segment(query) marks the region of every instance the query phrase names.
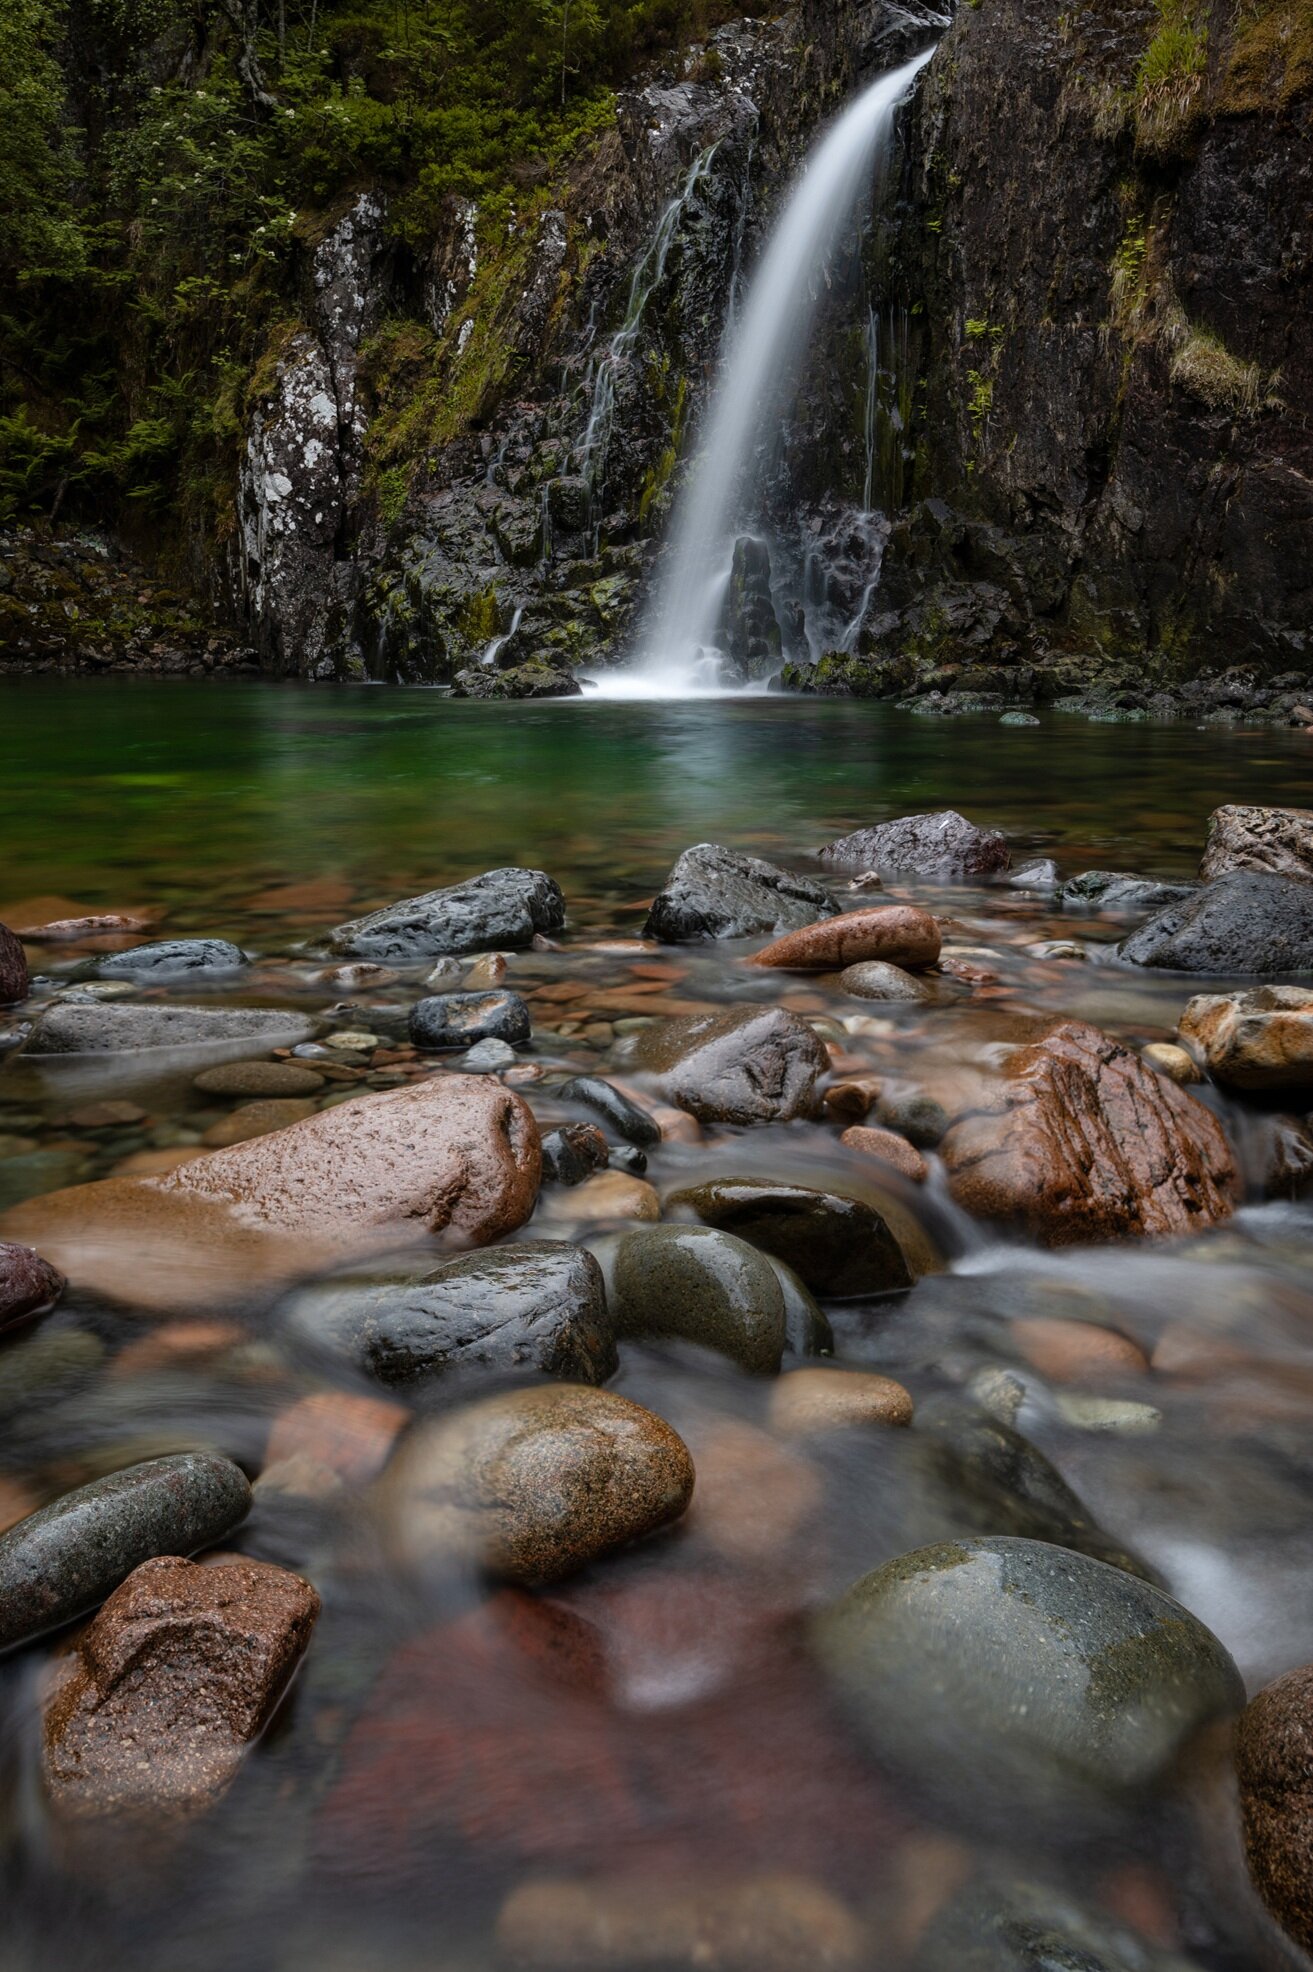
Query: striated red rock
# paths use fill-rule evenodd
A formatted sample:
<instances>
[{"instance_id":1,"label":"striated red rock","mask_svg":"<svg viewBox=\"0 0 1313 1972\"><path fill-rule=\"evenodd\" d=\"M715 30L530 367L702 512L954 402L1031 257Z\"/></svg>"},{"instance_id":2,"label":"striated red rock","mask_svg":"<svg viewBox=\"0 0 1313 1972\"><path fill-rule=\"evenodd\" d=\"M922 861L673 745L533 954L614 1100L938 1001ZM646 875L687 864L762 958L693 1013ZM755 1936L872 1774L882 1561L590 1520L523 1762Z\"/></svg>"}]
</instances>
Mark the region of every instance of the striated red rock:
<instances>
[{"instance_id":1,"label":"striated red rock","mask_svg":"<svg viewBox=\"0 0 1313 1972\"><path fill-rule=\"evenodd\" d=\"M327 1261L429 1233L456 1247L481 1246L520 1226L533 1212L541 1174L538 1128L525 1102L490 1077L444 1075L333 1107L282 1130L196 1159L161 1178L114 1178L33 1198L3 1216L0 1231L39 1245L73 1281L141 1306L168 1310L227 1302L232 1294L322 1268Z\"/></svg>"},{"instance_id":2,"label":"striated red rock","mask_svg":"<svg viewBox=\"0 0 1313 1972\"><path fill-rule=\"evenodd\" d=\"M1218 1120L1187 1091L1150 1070L1137 1055L1085 1022L1063 1022L1014 1052L987 1107L962 1115L939 1145L956 1203L977 1217L1007 1221L1048 1246L1140 1236L1180 1236L1200 1231L1228 1217L1240 1199L1240 1184L1234 1155Z\"/></svg>"},{"instance_id":3,"label":"striated red rock","mask_svg":"<svg viewBox=\"0 0 1313 1972\"><path fill-rule=\"evenodd\" d=\"M234 1778L246 1748L265 1728L306 1648L320 1607L319 1595L304 1579L266 1563L238 1561L205 1568L178 1557L160 1557L141 1564L112 1595L82 1635L45 1710L43 1777L56 1810L71 1818L151 1819L192 1815L222 1793Z\"/></svg>"},{"instance_id":4,"label":"striated red rock","mask_svg":"<svg viewBox=\"0 0 1313 1972\"><path fill-rule=\"evenodd\" d=\"M54 1307L64 1291L66 1283L62 1274L28 1246L0 1241L0 1332L32 1319Z\"/></svg>"},{"instance_id":5,"label":"striated red rock","mask_svg":"<svg viewBox=\"0 0 1313 1972\"><path fill-rule=\"evenodd\" d=\"M1252 1700L1238 1721L1235 1746L1245 1846L1251 1877L1265 1904L1283 1928L1307 1950L1313 1950L1313 1665L1305 1665L1278 1678Z\"/></svg>"},{"instance_id":6,"label":"striated red rock","mask_svg":"<svg viewBox=\"0 0 1313 1972\"><path fill-rule=\"evenodd\" d=\"M935 964L942 945L939 928L932 915L908 905L888 905L850 912L800 928L772 942L749 961L754 965L776 969L811 971L837 970L863 961L882 961L913 970Z\"/></svg>"},{"instance_id":7,"label":"striated red rock","mask_svg":"<svg viewBox=\"0 0 1313 1972\"><path fill-rule=\"evenodd\" d=\"M19 940L4 924L0 924L0 1005L14 1004L26 998L29 988L29 978L26 956Z\"/></svg>"},{"instance_id":8,"label":"striated red rock","mask_svg":"<svg viewBox=\"0 0 1313 1972\"><path fill-rule=\"evenodd\" d=\"M750 1645L736 1675L710 1689L645 1691L631 1710L618 1698L613 1679L631 1683L604 1592L592 1621L590 1583L571 1591L571 1606L513 1590L403 1645L385 1668L368 1706L351 1730L318 1826L320 1857L335 1870L390 1882L428 1875L435 1845L458 1836L483 1855L533 1868L595 1872L798 1870L865 1891L898 1823L865 1763L819 1693L810 1658L787 1634L763 1651L760 1630L738 1621L735 1583L704 1576L700 1599L680 1598L690 1636L719 1641L730 1627Z\"/></svg>"}]
</instances>

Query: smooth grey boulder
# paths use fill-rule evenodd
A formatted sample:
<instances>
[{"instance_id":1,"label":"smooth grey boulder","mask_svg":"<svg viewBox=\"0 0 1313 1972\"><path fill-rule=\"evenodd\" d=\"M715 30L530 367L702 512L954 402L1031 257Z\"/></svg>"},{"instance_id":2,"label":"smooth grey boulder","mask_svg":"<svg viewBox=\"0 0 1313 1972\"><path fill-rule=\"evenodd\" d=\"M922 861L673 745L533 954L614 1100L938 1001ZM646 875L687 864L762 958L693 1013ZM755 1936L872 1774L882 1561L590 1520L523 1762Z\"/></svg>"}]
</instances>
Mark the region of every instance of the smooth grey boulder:
<instances>
[{"instance_id":1,"label":"smooth grey boulder","mask_svg":"<svg viewBox=\"0 0 1313 1972\"><path fill-rule=\"evenodd\" d=\"M565 924L565 901L557 884L542 871L505 866L459 884L409 898L337 927L330 935L329 944L334 953L386 962L417 962L427 957L530 945L535 934L559 931Z\"/></svg>"},{"instance_id":2,"label":"smooth grey boulder","mask_svg":"<svg viewBox=\"0 0 1313 1972\"><path fill-rule=\"evenodd\" d=\"M482 992L460 992L431 996L414 1004L409 1017L409 1038L416 1047L431 1050L461 1049L492 1038L511 1045L527 1042L531 1034L531 1016L526 1002L518 995L501 989Z\"/></svg>"},{"instance_id":3,"label":"smooth grey boulder","mask_svg":"<svg viewBox=\"0 0 1313 1972\"><path fill-rule=\"evenodd\" d=\"M1026 891L1050 892L1059 888L1062 881L1058 865L1051 859L1043 859L1027 864L1007 878L1008 887Z\"/></svg>"},{"instance_id":4,"label":"smooth grey boulder","mask_svg":"<svg viewBox=\"0 0 1313 1972\"><path fill-rule=\"evenodd\" d=\"M1059 899L1062 907L1072 909L1092 909L1129 915L1146 914L1183 901L1195 893L1200 886L1192 882L1169 882L1140 876L1129 872L1090 870L1078 874L1063 884Z\"/></svg>"},{"instance_id":5,"label":"smooth grey boulder","mask_svg":"<svg viewBox=\"0 0 1313 1972\"><path fill-rule=\"evenodd\" d=\"M1313 971L1313 883L1295 878L1247 870L1231 872L1202 888L1183 901L1165 908L1116 946L1117 956L1131 964L1181 972L1273 977Z\"/></svg>"},{"instance_id":6,"label":"smooth grey boulder","mask_svg":"<svg viewBox=\"0 0 1313 1972\"><path fill-rule=\"evenodd\" d=\"M98 1606L140 1563L158 1555L186 1556L222 1540L245 1519L251 1504L251 1489L241 1469L224 1457L200 1452L174 1454L123 1469L69 1493L21 1521L0 1536L0 1650L24 1643Z\"/></svg>"},{"instance_id":7,"label":"smooth grey boulder","mask_svg":"<svg viewBox=\"0 0 1313 1972\"><path fill-rule=\"evenodd\" d=\"M141 979L151 983L201 975L232 973L248 963L241 949L228 941L212 938L155 941L111 954L97 962L96 973L106 979Z\"/></svg>"},{"instance_id":8,"label":"smooth grey boulder","mask_svg":"<svg viewBox=\"0 0 1313 1972\"><path fill-rule=\"evenodd\" d=\"M806 1022L785 1008L748 1006L720 1013L679 1016L654 1023L617 1044L616 1061L650 1076L664 1098L700 1120L712 1122L751 1123L791 1119L810 1111L818 1078L829 1069L829 1056L820 1038Z\"/></svg>"},{"instance_id":9,"label":"smooth grey boulder","mask_svg":"<svg viewBox=\"0 0 1313 1972\"><path fill-rule=\"evenodd\" d=\"M661 1142L660 1127L651 1115L603 1078L591 1076L579 1076L553 1088L552 1093L561 1100L579 1104L591 1110L628 1142L641 1148L649 1148Z\"/></svg>"},{"instance_id":10,"label":"smooth grey boulder","mask_svg":"<svg viewBox=\"0 0 1313 1972\"><path fill-rule=\"evenodd\" d=\"M668 943L689 943L781 933L839 913L839 907L820 884L784 870L764 860L714 844L698 844L681 853L651 907L644 928L644 935Z\"/></svg>"},{"instance_id":11,"label":"smooth grey boulder","mask_svg":"<svg viewBox=\"0 0 1313 1972\"><path fill-rule=\"evenodd\" d=\"M717 1351L751 1372L773 1374L779 1369L787 1332L785 1297L781 1282L766 1256L739 1239L710 1227L668 1225L642 1228L623 1235L615 1248L612 1268L614 1316L618 1333L635 1337L675 1336Z\"/></svg>"},{"instance_id":12,"label":"smooth grey boulder","mask_svg":"<svg viewBox=\"0 0 1313 1972\"><path fill-rule=\"evenodd\" d=\"M601 1269L587 1250L563 1242L527 1241L453 1259L406 1279L380 1279L378 1273L334 1277L299 1290L283 1305L282 1316L295 1333L348 1354L360 1367L390 1385L412 1384L461 1369L530 1370L591 1385L604 1382L618 1364Z\"/></svg>"},{"instance_id":13,"label":"smooth grey boulder","mask_svg":"<svg viewBox=\"0 0 1313 1972\"><path fill-rule=\"evenodd\" d=\"M94 1003L69 1002L51 1006L36 1022L23 1054L28 1057L123 1053L155 1048L193 1051L235 1046L245 1050L294 1046L312 1036L318 1023L300 1014L260 1009L114 1001Z\"/></svg>"},{"instance_id":14,"label":"smooth grey boulder","mask_svg":"<svg viewBox=\"0 0 1313 1972\"><path fill-rule=\"evenodd\" d=\"M972 877L998 874L1010 868L1011 855L1005 837L998 831L981 829L954 810L899 818L853 832L832 842L819 851L820 862L838 868L899 872L937 878Z\"/></svg>"},{"instance_id":15,"label":"smooth grey boulder","mask_svg":"<svg viewBox=\"0 0 1313 1972\"><path fill-rule=\"evenodd\" d=\"M816 1641L821 1660L862 1735L879 1756L967 1815L1059 1814L1065 1824L1156 1789L1194 1731L1239 1710L1244 1702L1244 1684L1223 1645L1188 1611L1158 1589L1120 1570L1057 1546L1026 1539L982 1538L940 1543L899 1557L861 1579L817 1622Z\"/></svg>"}]
</instances>

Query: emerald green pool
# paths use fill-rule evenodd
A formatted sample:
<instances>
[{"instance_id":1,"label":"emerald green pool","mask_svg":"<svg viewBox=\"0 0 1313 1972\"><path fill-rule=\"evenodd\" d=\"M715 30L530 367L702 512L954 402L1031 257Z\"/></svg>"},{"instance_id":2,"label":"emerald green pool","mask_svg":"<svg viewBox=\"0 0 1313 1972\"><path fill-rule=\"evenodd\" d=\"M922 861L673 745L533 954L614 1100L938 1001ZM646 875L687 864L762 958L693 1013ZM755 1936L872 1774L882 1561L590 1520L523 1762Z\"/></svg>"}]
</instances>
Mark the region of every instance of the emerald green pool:
<instances>
[{"instance_id":1,"label":"emerald green pool","mask_svg":"<svg viewBox=\"0 0 1313 1972\"><path fill-rule=\"evenodd\" d=\"M478 705L415 690L27 679L0 685L0 839L4 846L4 898L60 892L86 905L167 904L178 921L224 931L228 912L250 887L336 875L395 896L504 862L547 867L587 919L598 922L622 896L647 896L682 846L708 838L768 853L805 853L837 832L899 812L950 805L1005 829L1020 850L1053 854L1072 867L1115 865L1184 873L1196 860L1208 811L1225 800L1300 801L1307 797L1313 749L1303 733L1154 723L1105 725L1049 714L1034 728L1002 728L994 718L928 719L869 704L759 697L671 702Z\"/></svg>"}]
</instances>

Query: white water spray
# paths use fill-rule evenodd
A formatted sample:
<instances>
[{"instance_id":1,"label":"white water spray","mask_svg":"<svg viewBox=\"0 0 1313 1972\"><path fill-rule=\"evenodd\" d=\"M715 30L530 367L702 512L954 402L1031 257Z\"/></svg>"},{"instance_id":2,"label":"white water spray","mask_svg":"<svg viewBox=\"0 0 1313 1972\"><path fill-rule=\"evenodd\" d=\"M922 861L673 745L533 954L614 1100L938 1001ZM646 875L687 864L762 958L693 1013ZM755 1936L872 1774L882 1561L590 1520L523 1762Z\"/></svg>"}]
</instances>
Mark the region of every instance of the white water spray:
<instances>
[{"instance_id":1,"label":"white water spray","mask_svg":"<svg viewBox=\"0 0 1313 1972\"><path fill-rule=\"evenodd\" d=\"M735 524L742 516L742 478L777 412L780 385L798 365L816 308L825 265L852 214L879 150L891 142L895 115L932 52L930 48L874 83L841 115L808 160L749 288L743 312L725 354L720 379L701 435L700 456L680 502L664 580L644 640L647 656L634 670L609 676L600 689L612 696L686 696L717 688L716 636L729 575Z\"/></svg>"}]
</instances>

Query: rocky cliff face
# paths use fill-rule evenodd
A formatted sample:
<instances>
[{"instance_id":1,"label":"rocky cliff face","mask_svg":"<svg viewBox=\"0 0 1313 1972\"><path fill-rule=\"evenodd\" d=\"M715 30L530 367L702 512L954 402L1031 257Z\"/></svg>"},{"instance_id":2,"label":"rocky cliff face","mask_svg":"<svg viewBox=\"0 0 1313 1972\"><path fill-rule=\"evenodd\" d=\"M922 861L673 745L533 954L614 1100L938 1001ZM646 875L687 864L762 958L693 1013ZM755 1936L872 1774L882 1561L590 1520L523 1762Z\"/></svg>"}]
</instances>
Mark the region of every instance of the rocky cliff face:
<instances>
[{"instance_id":1,"label":"rocky cliff face","mask_svg":"<svg viewBox=\"0 0 1313 1972\"><path fill-rule=\"evenodd\" d=\"M527 191L522 208L494 228L471 200L451 200L446 226L421 261L385 251L382 201L364 196L329 231L312 258L303 325L283 331L250 421L241 472L241 541L226 586L271 666L309 676L451 681L490 658L499 667L601 665L620 657L668 509L690 423L700 409L741 273L811 137L859 77L897 60L932 16L875 0L853 7L810 0L768 23L733 23L680 65L621 99L615 125L561 179Z\"/></svg>"},{"instance_id":2,"label":"rocky cliff face","mask_svg":"<svg viewBox=\"0 0 1313 1972\"><path fill-rule=\"evenodd\" d=\"M917 305L915 465L910 506L895 520L863 664L830 665L835 685L892 692L922 687L1012 692L1047 691L1124 690L1130 704L1203 671L1256 680L1308 674L1313 593L1313 337L1313 25L1296 0L1187 5L1101 0L1059 14L1044 0L986 0L961 8L928 73L915 113L896 264Z\"/></svg>"}]
</instances>

